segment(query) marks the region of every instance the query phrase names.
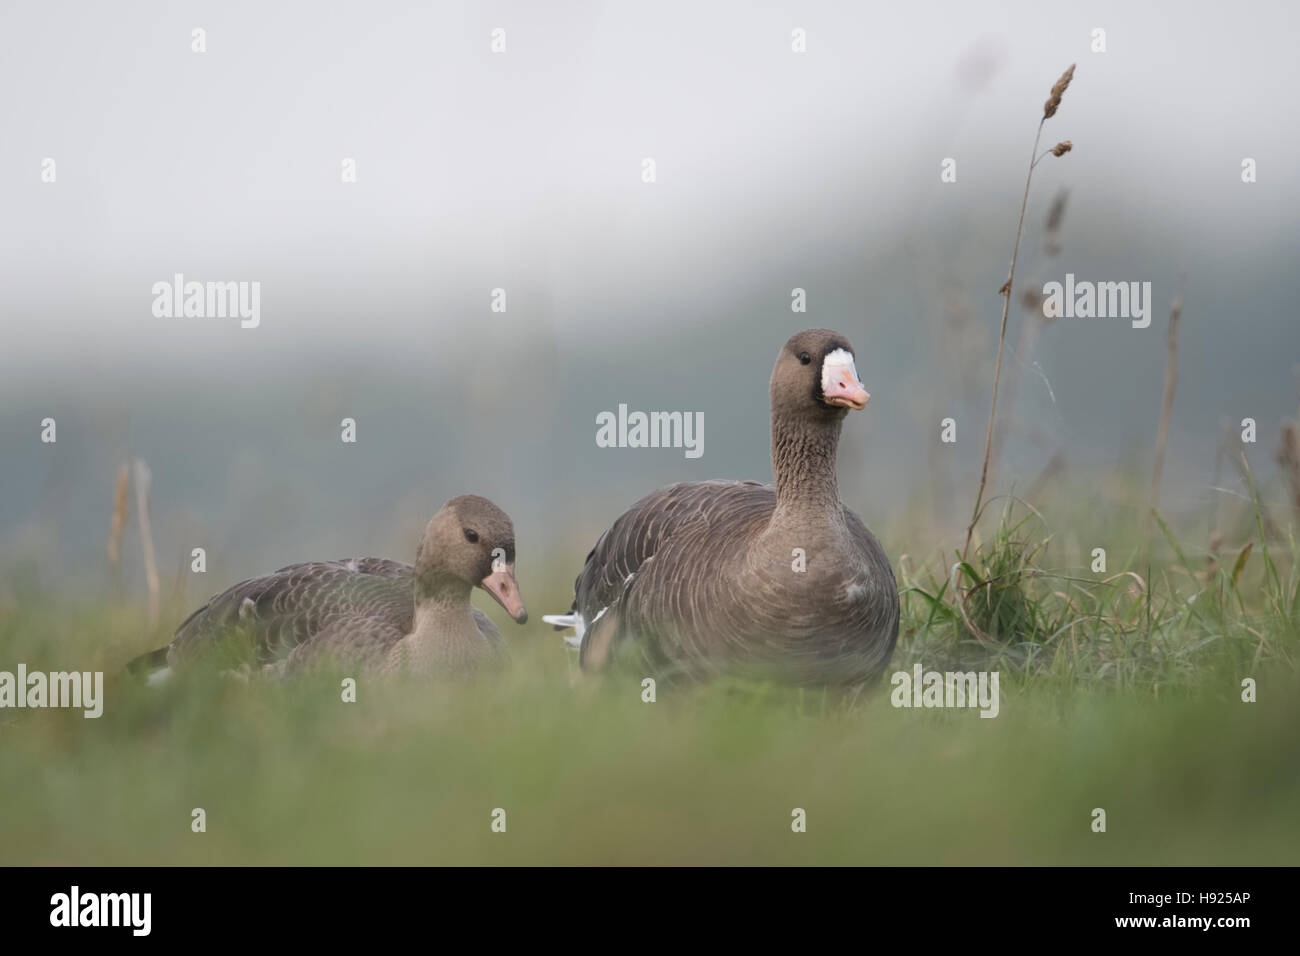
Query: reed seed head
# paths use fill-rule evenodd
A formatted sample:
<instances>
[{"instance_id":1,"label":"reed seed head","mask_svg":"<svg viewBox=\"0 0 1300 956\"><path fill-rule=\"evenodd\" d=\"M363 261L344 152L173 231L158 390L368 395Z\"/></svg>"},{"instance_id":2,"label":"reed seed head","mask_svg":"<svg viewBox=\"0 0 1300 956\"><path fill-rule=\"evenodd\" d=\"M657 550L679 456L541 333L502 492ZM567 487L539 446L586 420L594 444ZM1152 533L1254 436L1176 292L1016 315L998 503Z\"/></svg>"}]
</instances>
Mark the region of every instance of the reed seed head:
<instances>
[{"instance_id":1,"label":"reed seed head","mask_svg":"<svg viewBox=\"0 0 1300 956\"><path fill-rule=\"evenodd\" d=\"M1061 189L1056 195L1049 210L1045 224L1045 232L1044 247L1047 254L1055 257L1061 250L1060 235L1068 194L1067 190Z\"/></svg>"},{"instance_id":2,"label":"reed seed head","mask_svg":"<svg viewBox=\"0 0 1300 956\"><path fill-rule=\"evenodd\" d=\"M1044 111L1044 119L1054 116L1058 109L1063 95L1070 83L1075 69L1075 64L1071 64L1069 68L1064 72L1052 88L1049 99L1045 102Z\"/></svg>"},{"instance_id":3,"label":"reed seed head","mask_svg":"<svg viewBox=\"0 0 1300 956\"><path fill-rule=\"evenodd\" d=\"M1054 198L1045 222L1045 227L1048 232L1058 232L1061 227L1068 197L1068 190L1060 189Z\"/></svg>"},{"instance_id":4,"label":"reed seed head","mask_svg":"<svg viewBox=\"0 0 1300 956\"><path fill-rule=\"evenodd\" d=\"M1058 143L1051 151L1052 155L1059 157L1072 150L1072 142L1068 140Z\"/></svg>"}]
</instances>

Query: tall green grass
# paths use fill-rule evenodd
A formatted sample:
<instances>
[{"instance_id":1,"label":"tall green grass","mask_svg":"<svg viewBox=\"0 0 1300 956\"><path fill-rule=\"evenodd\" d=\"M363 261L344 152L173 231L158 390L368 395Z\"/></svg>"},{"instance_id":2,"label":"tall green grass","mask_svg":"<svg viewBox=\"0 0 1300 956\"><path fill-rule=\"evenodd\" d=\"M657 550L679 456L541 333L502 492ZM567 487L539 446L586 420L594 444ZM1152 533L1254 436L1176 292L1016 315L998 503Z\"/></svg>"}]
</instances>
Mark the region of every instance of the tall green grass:
<instances>
[{"instance_id":1,"label":"tall green grass","mask_svg":"<svg viewBox=\"0 0 1300 956\"><path fill-rule=\"evenodd\" d=\"M1225 693L1227 675L1247 676L1261 665L1294 671L1300 631L1300 563L1294 536L1286 542L1283 577L1260 523L1261 558L1252 562L1256 542L1248 541L1228 564L1207 553L1194 563L1158 514L1152 515L1168 543L1169 558L1154 556L1135 541L1126 550L1108 549L1104 571L1093 557L1078 565L1054 565L1053 539L1042 516L1032 508L1009 498L994 535L964 562L954 553L950 569L935 560L918 569L904 566L900 583L905 636L900 642L903 663L919 660L964 667L996 667L1025 686L1061 693L1080 689L1158 694L1162 691Z\"/></svg>"},{"instance_id":2,"label":"tall green grass","mask_svg":"<svg viewBox=\"0 0 1300 956\"><path fill-rule=\"evenodd\" d=\"M891 669L997 669L1001 676L1001 714L893 708L887 683L849 702L815 691L736 683L661 689L656 703L644 703L638 674L573 683L573 663L549 628L506 629L515 663L504 677L468 685L360 680L356 703L342 702L338 672L282 684L194 672L158 689L116 675L124 661L159 641L145 632L143 608L106 602L69 603L66 592L30 577L10 582L0 603L0 667L101 669L109 673L104 717L92 721L70 712L0 711L0 862L109 864L554 863L1106 864L1300 863L1300 677L1297 673L1297 546L1262 534L1219 561L1170 537L1109 548L1107 572L1092 573L1085 543L1073 559L1042 514L1010 501L993 532L960 563L954 551L901 562L902 633ZM807 833L790 830L795 807L807 811ZM191 832L192 809L206 810L206 833ZM1106 809L1107 833L1092 832L1092 810ZM1257 703L1241 701L1244 678L1257 681ZM495 808L506 812L506 833L491 832ZM560 562L534 578L566 576Z\"/></svg>"}]
</instances>

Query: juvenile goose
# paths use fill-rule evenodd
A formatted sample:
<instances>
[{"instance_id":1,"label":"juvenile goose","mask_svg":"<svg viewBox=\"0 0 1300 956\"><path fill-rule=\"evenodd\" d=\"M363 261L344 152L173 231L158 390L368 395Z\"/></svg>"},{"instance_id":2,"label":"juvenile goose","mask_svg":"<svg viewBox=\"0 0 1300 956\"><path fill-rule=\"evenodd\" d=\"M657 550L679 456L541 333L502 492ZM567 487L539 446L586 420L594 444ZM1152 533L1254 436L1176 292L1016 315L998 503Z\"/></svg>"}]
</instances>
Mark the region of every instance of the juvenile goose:
<instances>
[{"instance_id":1,"label":"juvenile goose","mask_svg":"<svg viewBox=\"0 0 1300 956\"><path fill-rule=\"evenodd\" d=\"M863 409L869 397L857 376L852 348L844 337L830 330L807 330L792 337L779 352L770 380L771 448L775 487L751 481L708 481L675 484L651 493L622 514L598 540L576 581L572 613L544 617L549 623L574 628L584 670L607 665L627 639L633 639L652 671L701 678L725 672L800 683L856 686L877 678L891 657L898 631L899 601L891 564L875 537L838 498L835 450L848 409Z\"/></svg>"},{"instance_id":2,"label":"juvenile goose","mask_svg":"<svg viewBox=\"0 0 1300 956\"><path fill-rule=\"evenodd\" d=\"M414 566L377 557L296 564L266 576L244 581L216 596L179 626L170 645L130 662L134 671L159 666L149 682L165 679L172 669L216 648L222 636L236 630L249 636L269 676L289 674L320 657L357 665L368 672L462 673L505 654L505 643L493 622L470 602L471 588L482 587L521 625L527 617L514 574L515 546L512 522L504 512L485 498L467 494L452 499L429 521L419 545Z\"/></svg>"}]
</instances>

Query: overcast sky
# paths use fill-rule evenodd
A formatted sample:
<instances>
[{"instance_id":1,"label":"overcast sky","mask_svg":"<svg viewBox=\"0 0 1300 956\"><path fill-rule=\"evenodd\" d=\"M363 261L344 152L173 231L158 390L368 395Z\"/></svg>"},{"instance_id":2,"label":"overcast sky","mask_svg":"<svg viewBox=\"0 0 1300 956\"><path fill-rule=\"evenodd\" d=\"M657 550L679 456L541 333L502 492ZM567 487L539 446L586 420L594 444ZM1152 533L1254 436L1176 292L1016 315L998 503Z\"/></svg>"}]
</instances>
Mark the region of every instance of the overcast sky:
<instances>
[{"instance_id":1,"label":"overcast sky","mask_svg":"<svg viewBox=\"0 0 1300 956\"><path fill-rule=\"evenodd\" d=\"M10 0L0 10L0 315L4 442L26 442L40 408L118 409L126 426L83 466L112 473L121 449L186 460L190 422L163 448L138 423L165 412L179 380L198 404L241 400L264 408L273 389L298 376L307 405L404 407L403 375L423 382L432 424L456 414L467 432L593 455L591 415L625 400L655 409L708 409L743 448L713 430L700 475L657 459L646 478L747 476L766 467L765 379L777 346L799 326L826 325L849 335L873 398L870 422L872 485L907 487L906 472L926 461L937 414L953 409L977 433L1026 163L1042 104L1055 78L1073 61L1078 73L1043 141L1073 140L1073 153L1045 161L1034 176L1021 280L1152 281L1156 320L1147 331L1081 319L1046 329L1020 387L1021 415L1107 466L1151 442L1163 375L1164 321L1181 277L1186 303L1171 459L1201 468L1187 481L1203 486L1220 424L1253 414L1272 438L1283 415L1295 415L1300 178L1291 91L1297 88L1295 3L523 3L77 3ZM154 316L152 286L178 272L190 279L261 282L261 323ZM1069 190L1061 256L1042 254L1042 216L1058 188ZM790 314L791 288L807 289L809 313ZM0 516L19 523L31 504L8 502ZM507 313L490 312L492 289L507 289ZM538 467L558 483L567 466L558 458ZM1258 183L1240 182L1245 157L1257 161ZM940 163L955 158L957 182L940 183ZM357 183L341 182L343 159L356 159ZM806 30L807 53L791 52L793 29ZM205 30L206 53L192 52L194 28ZM41 182L45 159L55 160L56 183ZM504 29L505 52L491 52L493 29ZM1105 53L1091 52L1095 28L1105 30ZM656 182L642 182L644 159L655 160ZM494 416L531 403L513 423Z\"/></svg>"}]
</instances>

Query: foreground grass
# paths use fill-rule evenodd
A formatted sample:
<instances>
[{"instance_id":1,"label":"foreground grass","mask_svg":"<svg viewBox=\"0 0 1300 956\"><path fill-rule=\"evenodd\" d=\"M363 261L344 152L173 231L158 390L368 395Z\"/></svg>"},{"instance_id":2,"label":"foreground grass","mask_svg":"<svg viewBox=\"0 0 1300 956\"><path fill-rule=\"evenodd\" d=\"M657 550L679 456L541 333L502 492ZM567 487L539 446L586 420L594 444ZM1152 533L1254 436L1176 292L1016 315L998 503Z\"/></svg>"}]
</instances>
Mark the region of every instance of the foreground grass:
<instances>
[{"instance_id":1,"label":"foreground grass","mask_svg":"<svg viewBox=\"0 0 1300 956\"><path fill-rule=\"evenodd\" d=\"M662 692L657 703L643 703L638 683L570 686L567 660L552 639L527 634L514 641L516 664L503 681L464 687L361 683L357 703L341 703L338 682L322 677L284 686L199 677L158 691L124 681L110 683L104 717L91 721L67 712L6 712L0 731L0 862L11 864L520 864L551 863L1106 864L1300 863L1300 688L1292 671L1259 672L1259 703L1240 703L1235 674L1222 673L1223 693L1165 698L1058 694L1046 685L1004 688L1001 715L893 709L885 686L850 709L814 694L733 685ZM807 833L791 833L791 810L807 810ZM1091 811L1106 809L1108 832L1090 832ZM506 809L507 833L490 832L493 808ZM206 810L207 833L191 833L191 810Z\"/></svg>"},{"instance_id":2,"label":"foreground grass","mask_svg":"<svg viewBox=\"0 0 1300 956\"><path fill-rule=\"evenodd\" d=\"M1098 573L1047 534L1040 515L1008 508L997 531L954 570L955 555L900 561L903 623L891 670L997 670L1001 676L1000 715L891 707L889 682L849 703L817 693L739 684L660 689L656 703L643 703L639 675L572 683L573 663L547 628L507 629L515 664L504 677L468 686L360 681L356 703L343 703L337 673L282 685L192 673L158 690L119 676L123 661L166 640L146 635L140 609L109 603L70 606L29 577L13 578L0 601L0 668L104 670L107 679L104 717L92 721L70 711L0 711L0 864L1300 864L1300 562L1295 542L1242 519L1222 556L1181 546L1168 532L1155 548L1112 549L1111 570ZM807 811L807 833L790 830L795 807ZM191 832L192 809L206 811L206 833ZM1092 832L1093 808L1106 810L1107 832ZM1242 702L1243 679L1256 681L1257 703ZM506 811L506 833L490 829L496 808ZM1122 530L1098 529L1103 541L1123 541Z\"/></svg>"}]
</instances>

